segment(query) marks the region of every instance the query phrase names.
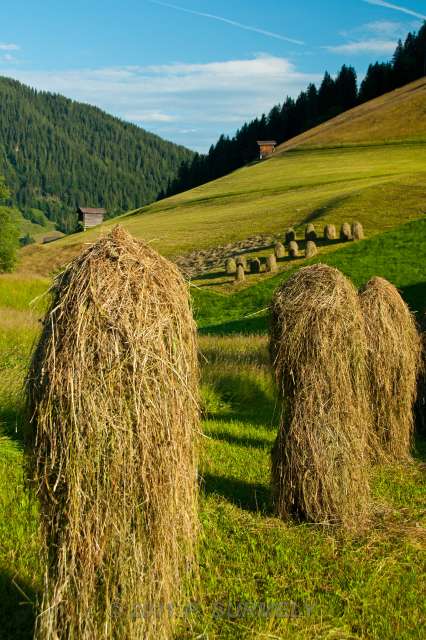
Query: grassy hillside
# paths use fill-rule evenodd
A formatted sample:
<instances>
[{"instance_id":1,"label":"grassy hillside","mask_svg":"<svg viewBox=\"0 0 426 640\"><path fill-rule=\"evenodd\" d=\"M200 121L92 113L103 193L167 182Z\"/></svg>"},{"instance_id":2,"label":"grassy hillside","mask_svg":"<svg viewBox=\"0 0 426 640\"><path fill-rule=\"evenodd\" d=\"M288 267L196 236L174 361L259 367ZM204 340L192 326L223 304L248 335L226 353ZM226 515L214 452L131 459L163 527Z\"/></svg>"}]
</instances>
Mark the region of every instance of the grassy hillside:
<instances>
[{"instance_id":1,"label":"grassy hillside","mask_svg":"<svg viewBox=\"0 0 426 640\"><path fill-rule=\"evenodd\" d=\"M189 150L163 140L139 127L113 117L97 108L70 100L59 95L36 91L14 80L0 77L0 175L4 175L15 203L22 209L34 207L41 209L63 229L74 229L76 206L105 206L110 214L117 214L144 203L153 201L167 187L169 180L175 177L180 163L194 155Z\"/></svg>"},{"instance_id":2,"label":"grassy hillside","mask_svg":"<svg viewBox=\"0 0 426 640\"><path fill-rule=\"evenodd\" d=\"M344 113L333 120L323 124L285 143L278 148L278 152L302 146L313 148L317 147L336 146L359 144L376 144L380 142L389 142L413 140L425 142L426 138L426 77L387 94Z\"/></svg>"}]
</instances>

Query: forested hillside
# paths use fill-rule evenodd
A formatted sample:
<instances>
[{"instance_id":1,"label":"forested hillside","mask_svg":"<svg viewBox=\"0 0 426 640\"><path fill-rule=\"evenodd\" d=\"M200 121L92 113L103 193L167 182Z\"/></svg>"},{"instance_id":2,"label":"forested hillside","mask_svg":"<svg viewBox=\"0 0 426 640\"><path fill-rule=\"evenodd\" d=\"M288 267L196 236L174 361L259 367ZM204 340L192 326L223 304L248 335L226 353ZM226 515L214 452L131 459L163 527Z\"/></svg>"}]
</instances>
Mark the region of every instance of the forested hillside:
<instances>
[{"instance_id":1,"label":"forested hillside","mask_svg":"<svg viewBox=\"0 0 426 640\"><path fill-rule=\"evenodd\" d=\"M404 43L400 41L390 62L371 64L359 88L355 68L344 65L334 79L327 71L319 88L312 83L295 100L289 97L281 104L274 106L268 114L244 124L232 138L222 135L206 156L197 154L192 158L183 162L177 178L171 182L166 195L174 195L225 175L258 158L259 153L257 139L273 139L280 143L290 140L296 136L317 126L356 106L367 102L405 85L426 75L426 24L416 33L409 33Z\"/></svg>"},{"instance_id":2,"label":"forested hillside","mask_svg":"<svg viewBox=\"0 0 426 640\"><path fill-rule=\"evenodd\" d=\"M36 91L14 80L0 77L0 175L4 175L12 196L11 204L16 205L23 211L33 208L41 210L65 232L75 227L75 210L77 205L105 207L111 216L155 200L175 176L181 163L193 155L191 151L168 142L136 126L113 117L97 108L70 100L59 95Z\"/></svg>"}]
</instances>

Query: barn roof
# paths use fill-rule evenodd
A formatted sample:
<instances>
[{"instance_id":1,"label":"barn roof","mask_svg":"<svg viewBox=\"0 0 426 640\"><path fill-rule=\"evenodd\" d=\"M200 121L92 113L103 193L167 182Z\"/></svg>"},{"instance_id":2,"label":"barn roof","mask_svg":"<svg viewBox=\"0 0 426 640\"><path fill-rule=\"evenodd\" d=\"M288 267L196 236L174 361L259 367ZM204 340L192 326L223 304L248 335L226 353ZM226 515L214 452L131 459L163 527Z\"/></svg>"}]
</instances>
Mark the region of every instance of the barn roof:
<instances>
[{"instance_id":1,"label":"barn roof","mask_svg":"<svg viewBox=\"0 0 426 640\"><path fill-rule=\"evenodd\" d=\"M277 145L277 141L273 140L260 140L256 142L258 143L256 144L261 145Z\"/></svg>"},{"instance_id":2,"label":"barn roof","mask_svg":"<svg viewBox=\"0 0 426 640\"><path fill-rule=\"evenodd\" d=\"M106 210L103 208L92 208L82 207L78 207L78 212L82 214L105 214Z\"/></svg>"}]
</instances>

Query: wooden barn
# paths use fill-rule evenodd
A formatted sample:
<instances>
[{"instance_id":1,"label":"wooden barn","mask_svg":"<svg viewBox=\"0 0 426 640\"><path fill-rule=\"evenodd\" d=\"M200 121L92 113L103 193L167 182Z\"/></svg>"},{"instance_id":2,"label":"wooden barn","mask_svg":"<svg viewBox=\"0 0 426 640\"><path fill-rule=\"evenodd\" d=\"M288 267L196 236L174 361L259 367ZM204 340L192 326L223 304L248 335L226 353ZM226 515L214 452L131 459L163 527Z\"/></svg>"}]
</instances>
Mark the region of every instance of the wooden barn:
<instances>
[{"instance_id":1,"label":"wooden barn","mask_svg":"<svg viewBox=\"0 0 426 640\"><path fill-rule=\"evenodd\" d=\"M257 141L260 151L260 158L261 160L270 156L274 153L277 142L273 140L267 140L265 141Z\"/></svg>"},{"instance_id":2,"label":"wooden barn","mask_svg":"<svg viewBox=\"0 0 426 640\"><path fill-rule=\"evenodd\" d=\"M78 220L82 225L84 230L94 227L102 223L106 214L106 210L102 208L93 208L79 207L77 211L78 213Z\"/></svg>"}]
</instances>

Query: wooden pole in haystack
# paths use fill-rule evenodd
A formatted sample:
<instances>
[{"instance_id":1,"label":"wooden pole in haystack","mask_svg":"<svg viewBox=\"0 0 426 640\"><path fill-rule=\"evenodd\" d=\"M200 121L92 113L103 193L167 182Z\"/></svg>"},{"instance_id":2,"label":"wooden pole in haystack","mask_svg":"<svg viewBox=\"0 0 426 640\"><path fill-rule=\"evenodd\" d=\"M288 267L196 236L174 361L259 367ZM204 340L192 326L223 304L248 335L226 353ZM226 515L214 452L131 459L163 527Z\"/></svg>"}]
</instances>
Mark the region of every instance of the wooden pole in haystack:
<instances>
[{"instance_id":1,"label":"wooden pole in haystack","mask_svg":"<svg viewBox=\"0 0 426 640\"><path fill-rule=\"evenodd\" d=\"M35 639L115 640L164 639L172 637L176 611L187 598L186 584L189 573L195 568L197 530L196 444L199 427L196 331L189 300L188 287L177 268L144 243L135 240L119 226L80 254L56 279L52 291L52 300L27 378L29 423L26 449L28 474L39 498L46 567L43 599L35 630Z\"/></svg>"}]
</instances>

